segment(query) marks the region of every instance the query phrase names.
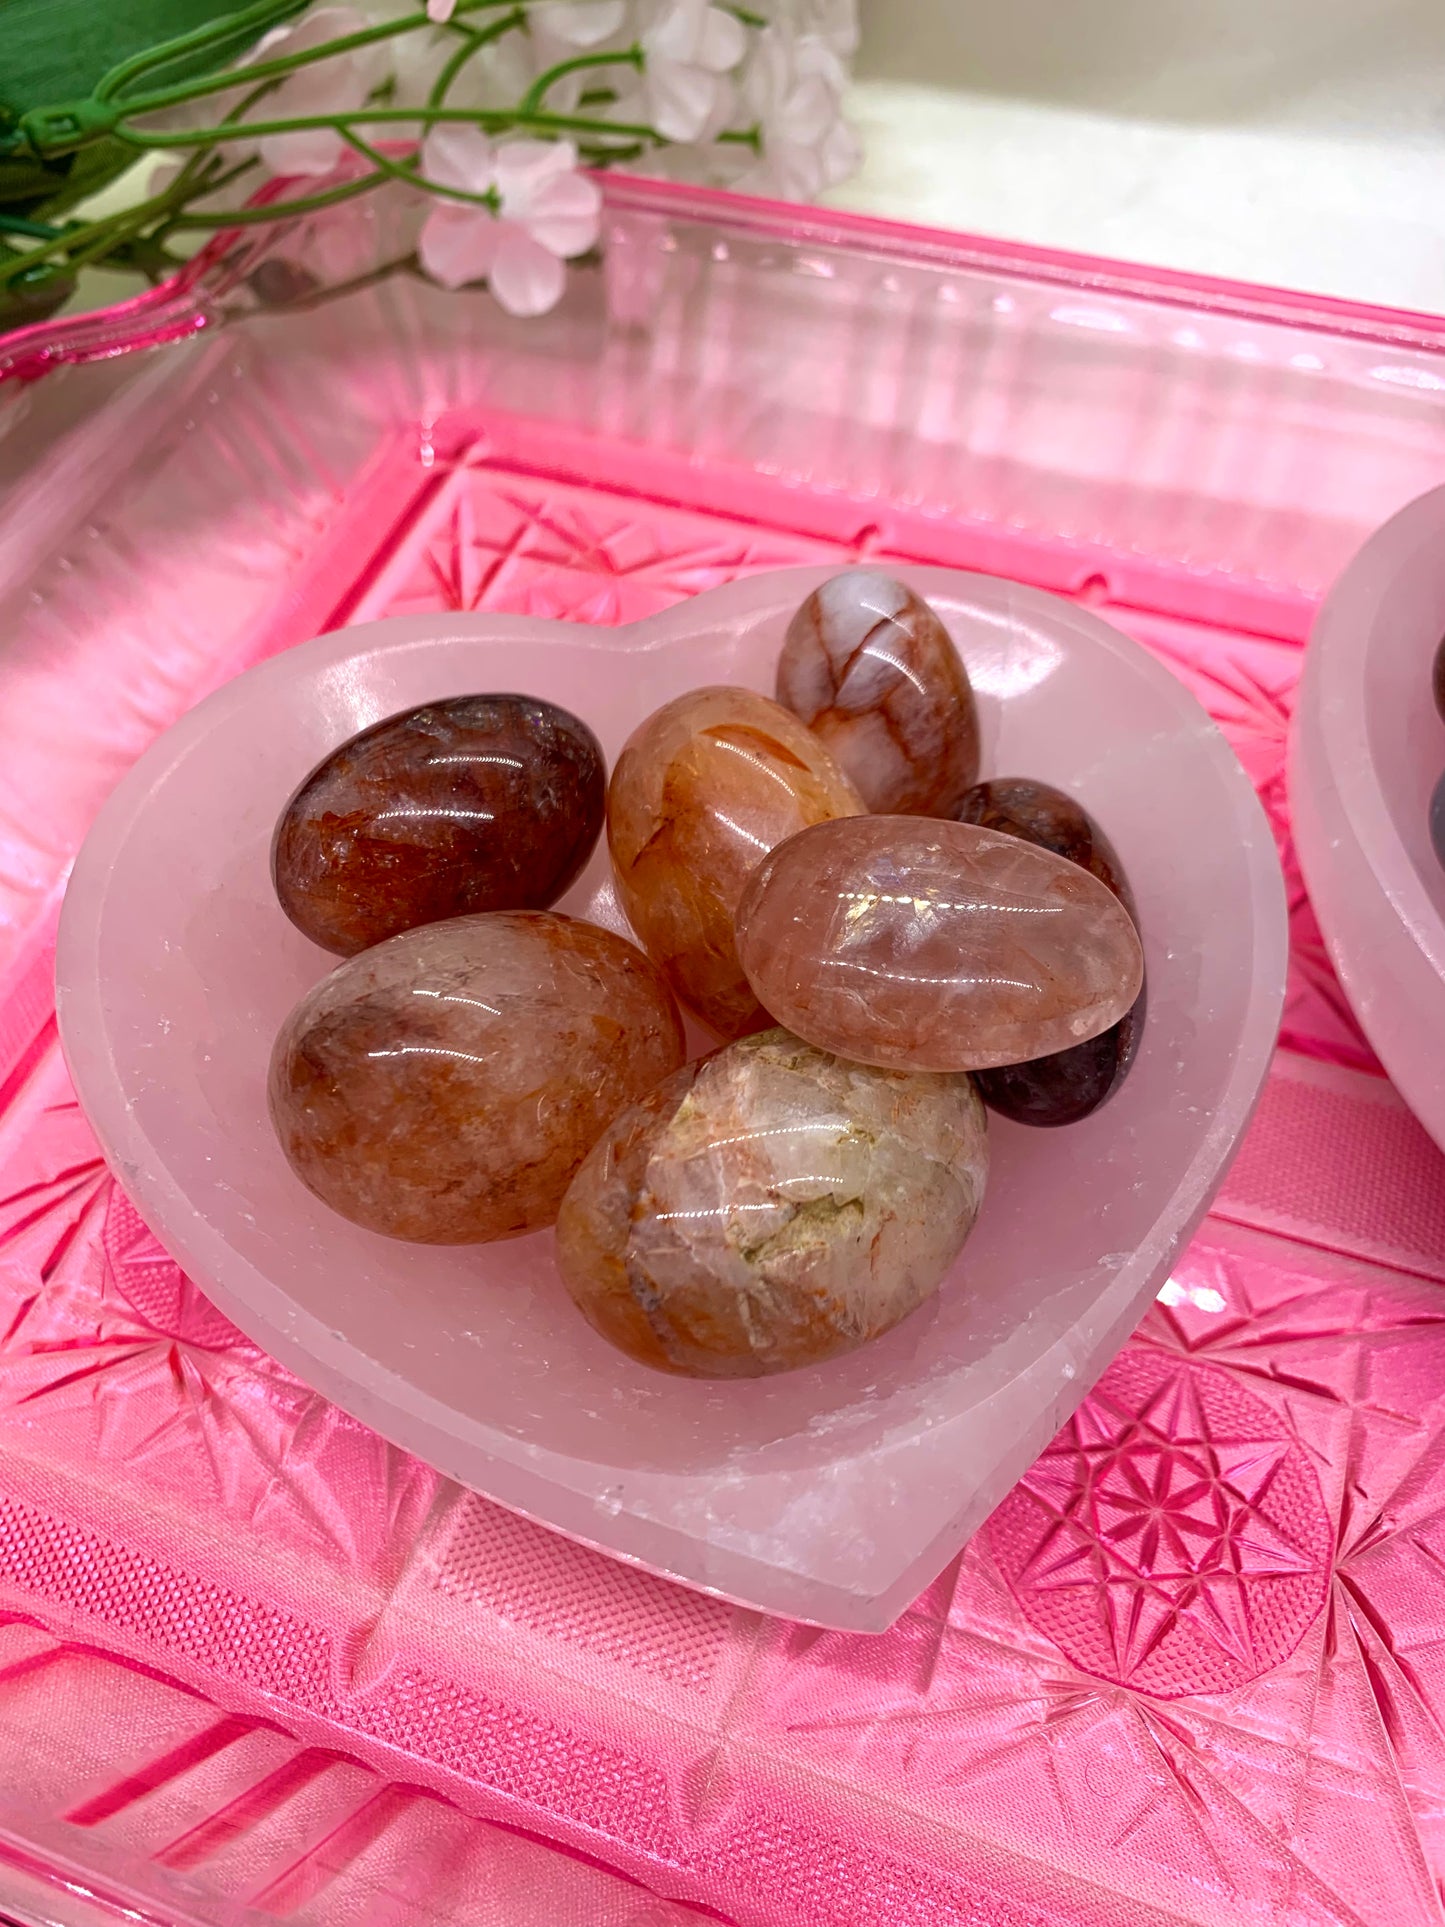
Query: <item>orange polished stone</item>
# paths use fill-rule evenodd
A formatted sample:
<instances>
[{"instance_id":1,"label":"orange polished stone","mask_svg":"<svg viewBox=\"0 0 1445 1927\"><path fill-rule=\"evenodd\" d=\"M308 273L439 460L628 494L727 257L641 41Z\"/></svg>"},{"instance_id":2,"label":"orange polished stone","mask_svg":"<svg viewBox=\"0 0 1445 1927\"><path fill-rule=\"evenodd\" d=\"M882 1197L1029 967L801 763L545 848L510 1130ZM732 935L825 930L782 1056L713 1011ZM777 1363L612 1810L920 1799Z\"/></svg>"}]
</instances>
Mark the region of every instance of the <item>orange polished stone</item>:
<instances>
[{"instance_id":1,"label":"orange polished stone","mask_svg":"<svg viewBox=\"0 0 1445 1927\"><path fill-rule=\"evenodd\" d=\"M788 627L777 670L777 699L823 737L873 812L950 816L977 777L980 731L967 671L942 621L926 602L890 575L862 567L836 575L806 599Z\"/></svg>"},{"instance_id":2,"label":"orange polished stone","mask_svg":"<svg viewBox=\"0 0 1445 1927\"><path fill-rule=\"evenodd\" d=\"M313 987L288 1018L273 1049L269 1091L272 1122L294 1172L322 1200L354 1223L392 1237L428 1243L466 1243L515 1235L550 1224L580 1162L613 1117L683 1062L683 1037L676 1006L655 968L632 943L597 926L553 912L496 912L423 925L359 954Z\"/></svg>"},{"instance_id":3,"label":"orange polished stone","mask_svg":"<svg viewBox=\"0 0 1445 1927\"><path fill-rule=\"evenodd\" d=\"M598 1331L633 1358L662 1370L706 1378L756 1377L820 1363L880 1336L935 1292L972 1230L988 1170L986 1116L970 1078L881 1070L842 1061L777 1028L740 1040L681 1070L617 1119L584 1162L562 1205L557 1227L558 1264L575 1302Z\"/></svg>"},{"instance_id":4,"label":"orange polished stone","mask_svg":"<svg viewBox=\"0 0 1445 1927\"><path fill-rule=\"evenodd\" d=\"M822 742L787 711L763 696L739 687L719 686L696 690L661 707L632 734L617 761L608 794L607 834L621 902L634 930L679 997L725 1037L739 1036L765 1021L765 1013L745 981L734 942L734 914L752 868L776 845L806 826L862 812L863 801Z\"/></svg>"},{"instance_id":5,"label":"orange polished stone","mask_svg":"<svg viewBox=\"0 0 1445 1927\"><path fill-rule=\"evenodd\" d=\"M1091 1038L1120 1020L1139 994L1144 960L1135 927L1123 905L1091 873L1045 849L970 825L902 816L871 816L810 828L776 849L753 873L738 909L738 955L754 992L777 1020L818 1047L870 1064L941 1071L976 1070L1038 1058Z\"/></svg>"}]
</instances>

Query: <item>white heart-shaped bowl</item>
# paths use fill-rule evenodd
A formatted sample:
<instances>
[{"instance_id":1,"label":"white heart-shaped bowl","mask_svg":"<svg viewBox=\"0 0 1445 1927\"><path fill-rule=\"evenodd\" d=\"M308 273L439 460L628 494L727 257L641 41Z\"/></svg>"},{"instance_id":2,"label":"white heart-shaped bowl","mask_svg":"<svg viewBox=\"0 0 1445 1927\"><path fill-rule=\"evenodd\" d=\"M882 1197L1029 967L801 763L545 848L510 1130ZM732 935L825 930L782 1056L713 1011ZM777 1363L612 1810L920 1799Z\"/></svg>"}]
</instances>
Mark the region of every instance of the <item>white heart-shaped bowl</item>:
<instances>
[{"instance_id":1,"label":"white heart-shaped bowl","mask_svg":"<svg viewBox=\"0 0 1445 1927\"><path fill-rule=\"evenodd\" d=\"M1292 723L1289 785L1291 817L1302 874L1335 967L1356 1016L1390 1077L1435 1141L1445 1149L1445 874L1428 833L1430 796L1445 767L1445 728L1435 710L1431 685L1433 656L1445 633L1445 493L1443 487L1412 502L1374 533L1336 582L1313 625Z\"/></svg>"},{"instance_id":2,"label":"white heart-shaped bowl","mask_svg":"<svg viewBox=\"0 0 1445 1927\"><path fill-rule=\"evenodd\" d=\"M1249 783L1216 726L1169 671L1099 619L1053 597L988 578L932 568L905 572L950 625L980 698L985 773L1043 777L1078 796L1114 840L1136 893L1147 953L1150 1004L1139 1058L1120 1093L1086 1123L1047 1132L994 1121L990 1191L963 1260L932 1302L875 1345L824 1366L760 1382L695 1383L656 1374L613 1352L577 1315L557 1277L551 1232L484 1247L403 1246L352 1227L313 1198L291 1174L268 1124L264 1082L273 1035L298 996L334 964L287 923L272 894L267 857L275 818L302 774L352 733L412 704L471 691L517 690L558 701L589 721L610 757L647 712L695 685L731 681L769 692L786 621L827 571L774 572L716 590L627 629L588 628L496 614L397 619L325 636L251 670L202 703L150 749L107 801L77 862L63 912L57 970L61 1034L80 1100L118 1177L174 1259L249 1336L356 1417L467 1485L595 1546L754 1607L845 1629L882 1629L938 1573L1052 1436L1134 1326L1217 1187L1262 1087L1279 1023L1286 969L1286 904L1272 836ZM561 907L619 924L602 849Z\"/></svg>"}]
</instances>

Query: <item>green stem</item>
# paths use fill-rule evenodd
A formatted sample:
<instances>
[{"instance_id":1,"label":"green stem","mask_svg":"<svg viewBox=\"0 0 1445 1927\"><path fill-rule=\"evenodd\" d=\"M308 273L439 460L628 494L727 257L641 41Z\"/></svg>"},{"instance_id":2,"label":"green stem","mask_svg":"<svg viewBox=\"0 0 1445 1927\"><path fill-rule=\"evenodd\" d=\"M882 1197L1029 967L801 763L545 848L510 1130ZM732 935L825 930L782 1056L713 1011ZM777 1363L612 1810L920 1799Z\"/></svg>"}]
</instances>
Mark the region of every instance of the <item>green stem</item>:
<instances>
[{"instance_id":1,"label":"green stem","mask_svg":"<svg viewBox=\"0 0 1445 1927\"><path fill-rule=\"evenodd\" d=\"M125 101L127 113L150 113L232 89L242 81L279 80L300 69L431 25L428 14L423 10L327 41L318 46L250 65L243 73L229 71L182 83ZM490 11L504 6L515 11L529 0L462 0L457 12Z\"/></svg>"},{"instance_id":2,"label":"green stem","mask_svg":"<svg viewBox=\"0 0 1445 1927\"><path fill-rule=\"evenodd\" d=\"M97 237L86 246L67 252L65 264L67 270L72 272L99 260L103 256L107 255L118 245L127 246L137 238L138 224L131 222L120 222L111 230Z\"/></svg>"},{"instance_id":3,"label":"green stem","mask_svg":"<svg viewBox=\"0 0 1445 1927\"><path fill-rule=\"evenodd\" d=\"M569 72L611 66L643 67L642 49L574 56L541 75L515 109L476 110L447 107L446 91L480 48L526 26L527 0L460 0L458 14L507 10L479 31L449 23L465 40L440 73L426 107L365 106L341 113L288 116L243 125L247 141L329 127L369 164L366 175L317 193L248 209L207 210L189 205L215 193L256 163L250 159L226 170L213 150L237 135L239 119L295 70L429 24L423 11L288 56L119 99L124 90L182 56L263 27L298 12L298 0L258 0L240 12L119 64L106 75L90 99L25 117L22 128L35 151L68 151L101 134L112 134L140 152L190 150L180 175L167 190L118 215L61 228L0 214L0 228L37 243L0 268L0 288L62 255L67 270L106 257L165 261L164 240L172 231L241 228L294 219L358 197L385 179L397 179L447 198L495 209L497 196L441 186L420 176L418 159L393 160L361 132L376 127L412 131L438 124L474 125L495 132L522 130L545 135L580 134L589 160L631 159L664 138L651 126L542 110L548 91ZM248 90L218 126L189 130L144 129L133 124L140 115L244 87ZM758 146L757 130L720 137Z\"/></svg>"},{"instance_id":4,"label":"green stem","mask_svg":"<svg viewBox=\"0 0 1445 1927\"><path fill-rule=\"evenodd\" d=\"M499 210L499 198L495 190L477 193L442 185L428 179L417 171L417 158L402 162L392 161L353 132L344 132L342 138L381 174L413 186L421 187L436 195L468 204L482 206L494 213Z\"/></svg>"},{"instance_id":5,"label":"green stem","mask_svg":"<svg viewBox=\"0 0 1445 1927\"><path fill-rule=\"evenodd\" d=\"M112 239L129 231L132 226L142 225L152 214L163 210L169 199L167 195L155 197L123 215L112 215L96 221L72 224L69 228L58 231L35 247L27 250L15 261L0 266L0 286L7 285L19 275L60 253L70 256L87 250L93 242L98 240L108 245Z\"/></svg>"},{"instance_id":6,"label":"green stem","mask_svg":"<svg viewBox=\"0 0 1445 1927\"><path fill-rule=\"evenodd\" d=\"M164 88L126 100L123 104L128 115L150 113L230 90L243 83L255 81L279 81L302 68L385 40L429 24L423 11L330 40L319 46L253 64L242 70L231 70Z\"/></svg>"},{"instance_id":7,"label":"green stem","mask_svg":"<svg viewBox=\"0 0 1445 1927\"><path fill-rule=\"evenodd\" d=\"M280 200L265 206L209 213L181 213L168 222L168 230L213 230L255 226L310 213L342 203L374 188L382 177L372 173L330 190L290 200Z\"/></svg>"},{"instance_id":8,"label":"green stem","mask_svg":"<svg viewBox=\"0 0 1445 1927\"><path fill-rule=\"evenodd\" d=\"M143 274L153 286L185 266L184 260L169 253L155 237L140 236L133 241L121 243L112 254L94 260L89 264L98 272L111 271Z\"/></svg>"},{"instance_id":9,"label":"green stem","mask_svg":"<svg viewBox=\"0 0 1445 1927\"><path fill-rule=\"evenodd\" d=\"M268 27L303 9L306 0L255 0L254 4L236 14L221 16L181 36L139 52L108 71L95 86L94 95L99 100L111 100L133 79L167 65L191 52L205 49L216 43L254 30L258 36Z\"/></svg>"},{"instance_id":10,"label":"green stem","mask_svg":"<svg viewBox=\"0 0 1445 1927\"><path fill-rule=\"evenodd\" d=\"M520 8L515 8L511 14L479 31L457 28L464 37L464 44L455 51L439 73L429 95L427 107L438 108L444 105L450 88L464 67L479 50L526 25L526 15Z\"/></svg>"},{"instance_id":11,"label":"green stem","mask_svg":"<svg viewBox=\"0 0 1445 1927\"><path fill-rule=\"evenodd\" d=\"M746 26L759 29L766 28L770 23L768 19L740 5L725 5L724 9Z\"/></svg>"},{"instance_id":12,"label":"green stem","mask_svg":"<svg viewBox=\"0 0 1445 1927\"><path fill-rule=\"evenodd\" d=\"M548 114L521 115L517 110L481 110L454 108L361 108L344 113L292 117L244 124L246 138L257 140L283 134L329 128L344 136L348 128L381 125L475 124L496 132L519 128L546 133L580 133L622 136L662 144L664 137L649 125L605 122L583 117ZM121 120L111 130L116 137L141 150L212 146L236 137L235 126L183 131L140 130ZM720 137L755 142L753 134Z\"/></svg>"},{"instance_id":13,"label":"green stem","mask_svg":"<svg viewBox=\"0 0 1445 1927\"><path fill-rule=\"evenodd\" d=\"M46 241L57 241L63 238L64 230L48 223L37 222L0 210L0 233L9 233L32 239Z\"/></svg>"},{"instance_id":14,"label":"green stem","mask_svg":"<svg viewBox=\"0 0 1445 1927\"><path fill-rule=\"evenodd\" d=\"M138 147L199 145L207 136L156 133L142 138L129 123L135 118L251 84L279 82L299 69L427 25L429 17L421 11L335 39L321 46L261 62L241 71L232 70L119 100L98 93L57 107L36 109L22 116L17 126L26 144L38 158L57 156L88 144L92 140L112 133ZM534 0L459 0L458 12L491 11L505 7L512 14L523 13ZM565 118L513 114L499 124L567 131L580 123L565 123ZM392 110L393 121L416 120L407 110ZM661 140L654 131L633 129L636 137ZM577 64L599 64L603 56L581 56ZM115 88L119 68L101 83ZM261 5L276 6L280 0L259 0ZM378 125L385 110L377 110Z\"/></svg>"},{"instance_id":15,"label":"green stem","mask_svg":"<svg viewBox=\"0 0 1445 1927\"><path fill-rule=\"evenodd\" d=\"M83 225L78 223L59 237L66 270L70 272L91 264L105 265L104 259L119 250L128 252L145 245L146 239L142 232L152 220L156 211L173 201L180 189L177 181L163 195L101 220ZM30 251L25 258L32 265L39 255L56 252L53 245L41 250ZM117 265L135 265L123 260Z\"/></svg>"},{"instance_id":16,"label":"green stem","mask_svg":"<svg viewBox=\"0 0 1445 1927\"><path fill-rule=\"evenodd\" d=\"M647 151L647 143L633 142L623 147L611 147L595 144L582 143L578 154L587 166L597 165L604 166L627 162L638 158Z\"/></svg>"},{"instance_id":17,"label":"green stem","mask_svg":"<svg viewBox=\"0 0 1445 1927\"><path fill-rule=\"evenodd\" d=\"M216 194L253 169L258 163L253 159L247 159L229 168L206 177L193 192L177 203L173 213L163 220L156 230L157 238L164 239L179 222L187 206L193 201L202 201Z\"/></svg>"},{"instance_id":18,"label":"green stem","mask_svg":"<svg viewBox=\"0 0 1445 1927\"><path fill-rule=\"evenodd\" d=\"M523 97L518 109L521 114L528 115L535 113L554 84L569 73L615 65L629 65L640 71L645 63L642 47L635 45L624 51L577 55L559 63L538 77Z\"/></svg>"},{"instance_id":19,"label":"green stem","mask_svg":"<svg viewBox=\"0 0 1445 1927\"><path fill-rule=\"evenodd\" d=\"M151 221L169 214L199 193L215 192L251 164L247 163L197 184L194 163L188 165L168 188L131 209L86 223L75 223L23 254L17 261L0 267L0 288L15 279L17 275L60 253L66 256L68 266L80 265L106 252L117 243L130 241ZM177 212L163 227L193 225ZM201 158L203 168L215 157L207 155ZM219 215L205 225L220 224L223 218Z\"/></svg>"},{"instance_id":20,"label":"green stem","mask_svg":"<svg viewBox=\"0 0 1445 1927\"><path fill-rule=\"evenodd\" d=\"M191 188L195 186L198 192L210 193L253 163L248 161L239 168L234 167L218 181L215 172L224 167L224 158L208 149L200 149L182 163L179 174L166 194L168 199L180 201L187 197Z\"/></svg>"}]
</instances>

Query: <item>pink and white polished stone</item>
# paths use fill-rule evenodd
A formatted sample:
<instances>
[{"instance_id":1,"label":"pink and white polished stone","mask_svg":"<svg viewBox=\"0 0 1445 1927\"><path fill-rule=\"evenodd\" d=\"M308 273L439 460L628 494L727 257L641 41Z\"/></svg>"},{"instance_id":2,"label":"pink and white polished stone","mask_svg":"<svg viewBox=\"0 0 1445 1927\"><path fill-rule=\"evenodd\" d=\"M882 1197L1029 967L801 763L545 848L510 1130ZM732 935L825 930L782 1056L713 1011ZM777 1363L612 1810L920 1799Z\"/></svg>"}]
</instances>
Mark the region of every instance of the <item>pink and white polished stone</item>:
<instances>
[{"instance_id":1,"label":"pink and white polished stone","mask_svg":"<svg viewBox=\"0 0 1445 1927\"><path fill-rule=\"evenodd\" d=\"M1117 1023L1138 996L1144 967L1139 939L1128 913L1107 887L1077 864L1013 837L959 823L904 817L864 816L817 825L792 837L758 864L738 909L738 951L757 998L779 1022L821 1049L876 1066L943 1071L974 1070L1031 1060L1079 1044Z\"/></svg>"},{"instance_id":2,"label":"pink and white polished stone","mask_svg":"<svg viewBox=\"0 0 1445 1927\"><path fill-rule=\"evenodd\" d=\"M980 727L967 670L936 611L905 585L882 571L853 568L826 581L804 601L789 625L777 666L777 698L822 737L873 812L950 816L978 776Z\"/></svg>"}]
</instances>

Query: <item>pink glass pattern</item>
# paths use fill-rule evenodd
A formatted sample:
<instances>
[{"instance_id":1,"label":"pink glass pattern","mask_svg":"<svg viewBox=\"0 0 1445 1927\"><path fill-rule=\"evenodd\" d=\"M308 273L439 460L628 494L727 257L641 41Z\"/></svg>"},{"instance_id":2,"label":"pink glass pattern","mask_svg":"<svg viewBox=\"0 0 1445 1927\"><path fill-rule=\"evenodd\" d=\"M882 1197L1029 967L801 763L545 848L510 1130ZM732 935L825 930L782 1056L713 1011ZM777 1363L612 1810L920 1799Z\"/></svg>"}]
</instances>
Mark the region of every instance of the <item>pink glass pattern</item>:
<instances>
[{"instance_id":1,"label":"pink glass pattern","mask_svg":"<svg viewBox=\"0 0 1445 1927\"><path fill-rule=\"evenodd\" d=\"M684 1905L752 1927L1438 1925L1445 1872L1440 1455L1445 1163L1375 1068L1309 916L1290 842L1283 756L1303 640L1323 591L1366 534L1443 472L1445 326L815 216L786 217L657 195L609 217L618 284L522 341L475 302L392 282L315 313L258 318L165 351L72 368L0 402L0 453L81 420L11 498L0 531L0 1600L0 1891L16 1915L67 1921L431 1921L477 1918L494 1834L641 1882L644 1922ZM463 608L627 621L755 569L856 558L980 568L1075 596L1145 643L1199 693L1247 766L1280 841L1293 909L1286 1043L1227 1185L1116 1369L1054 1451L1110 1458L1095 1521L1121 1525L1090 1612L1035 1564L1044 1511L1001 1519L882 1637L791 1628L645 1576L435 1479L229 1333L140 1226L79 1117L54 1044L47 951L59 882L104 794L162 727L237 667L341 622ZM1268 1636L1227 1617L1234 1569L1291 1591ZM546 1858L508 1893L517 1922L571 1922ZM1205 1425L1160 1449L1157 1392L1197 1390ZM1154 1489L1179 1533L1142 1540L1118 1495ZM481 1833L414 1833L434 1795ZM1204 1488L1182 1468L1207 1433L1218 1467Z\"/></svg>"}]
</instances>

